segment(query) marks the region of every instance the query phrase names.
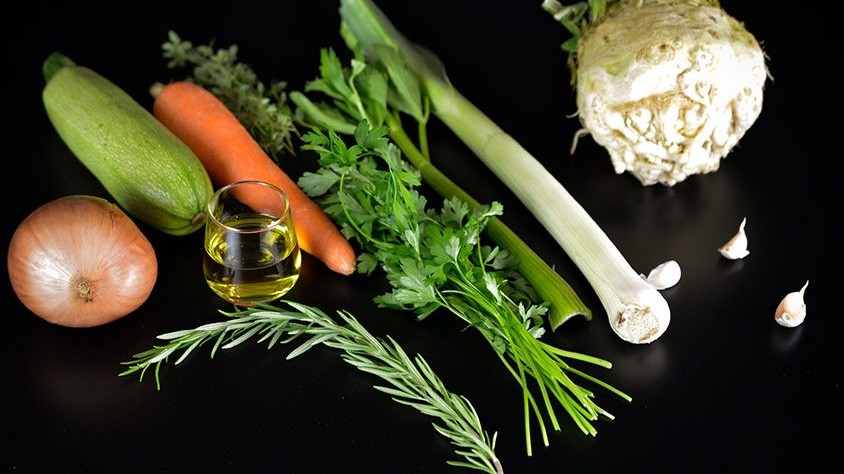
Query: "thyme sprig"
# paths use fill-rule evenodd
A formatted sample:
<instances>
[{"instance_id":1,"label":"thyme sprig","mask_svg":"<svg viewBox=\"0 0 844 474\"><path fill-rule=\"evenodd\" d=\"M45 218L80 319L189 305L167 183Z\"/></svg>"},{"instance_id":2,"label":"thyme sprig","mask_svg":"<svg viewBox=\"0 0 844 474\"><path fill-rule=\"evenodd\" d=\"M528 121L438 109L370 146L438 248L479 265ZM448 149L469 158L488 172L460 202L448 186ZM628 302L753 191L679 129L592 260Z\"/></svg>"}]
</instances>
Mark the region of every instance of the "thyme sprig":
<instances>
[{"instance_id":1,"label":"thyme sprig","mask_svg":"<svg viewBox=\"0 0 844 474\"><path fill-rule=\"evenodd\" d=\"M157 387L160 388L159 369L172 357L178 356L174 364L182 363L196 348L212 343L211 358L221 349L229 349L255 338L258 343L266 343L268 348L307 338L287 355L288 360L298 356L320 344L343 351L342 359L362 371L375 375L388 383L374 388L389 395L396 402L410 406L424 414L439 419L432 424L436 431L450 440L464 460L448 460L448 464L494 474L503 474L503 468L494 451L497 433L490 436L482 427L476 411L466 397L450 392L421 355L411 358L390 336L385 340L375 337L349 312L338 311L339 323L317 308L300 303L284 300L275 305L263 304L241 310L222 313L227 319L191 329L162 334L157 338L167 342L135 355L132 360L121 363L129 367L120 376L139 374L141 381L148 370L153 369Z\"/></svg>"}]
</instances>

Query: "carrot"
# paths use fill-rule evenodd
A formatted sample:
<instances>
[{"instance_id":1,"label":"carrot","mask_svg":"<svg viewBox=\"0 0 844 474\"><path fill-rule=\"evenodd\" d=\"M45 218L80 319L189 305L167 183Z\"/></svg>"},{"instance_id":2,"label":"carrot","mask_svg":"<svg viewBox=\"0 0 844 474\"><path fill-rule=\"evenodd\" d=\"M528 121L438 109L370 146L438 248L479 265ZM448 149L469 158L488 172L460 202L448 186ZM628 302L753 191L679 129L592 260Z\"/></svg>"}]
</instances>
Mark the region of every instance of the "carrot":
<instances>
[{"instance_id":1,"label":"carrot","mask_svg":"<svg viewBox=\"0 0 844 474\"><path fill-rule=\"evenodd\" d=\"M336 225L268 155L228 108L209 91L193 83L182 81L165 85L156 96L152 113L196 154L205 167L213 183L218 187L242 180L258 180L270 183L282 189L287 195L300 248L323 262L330 269L344 275L350 275L355 269L356 256L349 241L345 238Z\"/></svg>"}]
</instances>

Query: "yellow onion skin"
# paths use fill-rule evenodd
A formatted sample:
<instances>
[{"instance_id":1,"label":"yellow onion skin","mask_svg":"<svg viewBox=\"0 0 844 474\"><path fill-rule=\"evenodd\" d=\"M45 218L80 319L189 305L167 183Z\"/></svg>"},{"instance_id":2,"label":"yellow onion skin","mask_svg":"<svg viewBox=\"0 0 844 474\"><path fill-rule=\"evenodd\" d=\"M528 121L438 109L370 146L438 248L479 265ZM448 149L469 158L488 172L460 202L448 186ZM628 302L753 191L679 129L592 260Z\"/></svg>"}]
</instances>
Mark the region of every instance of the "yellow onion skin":
<instances>
[{"instance_id":1,"label":"yellow onion skin","mask_svg":"<svg viewBox=\"0 0 844 474\"><path fill-rule=\"evenodd\" d=\"M22 303L31 311L48 322L67 327L93 327L113 321L131 313L147 300L151 293L157 278L158 266L154 248L134 222L116 205L100 197L74 194L51 201L36 209L20 223L11 240L7 257L8 272L13 289Z\"/></svg>"}]
</instances>

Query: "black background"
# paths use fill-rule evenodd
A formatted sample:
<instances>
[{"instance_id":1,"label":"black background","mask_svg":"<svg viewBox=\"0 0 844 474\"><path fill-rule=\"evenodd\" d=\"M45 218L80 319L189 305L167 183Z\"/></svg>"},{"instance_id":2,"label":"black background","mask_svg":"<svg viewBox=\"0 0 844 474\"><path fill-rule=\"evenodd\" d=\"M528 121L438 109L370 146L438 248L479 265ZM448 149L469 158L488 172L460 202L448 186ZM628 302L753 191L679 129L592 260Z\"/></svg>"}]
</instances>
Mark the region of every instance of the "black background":
<instances>
[{"instance_id":1,"label":"black background","mask_svg":"<svg viewBox=\"0 0 844 474\"><path fill-rule=\"evenodd\" d=\"M574 265L516 199L448 130L434 121L429 131L434 162L480 201L499 200L506 206L504 220L571 283L595 313L593 321L574 320L544 338L551 344L612 360L612 370L580 366L633 396L628 404L597 388L597 402L617 418L597 421L597 437L584 436L561 411L562 432L551 432L548 448L536 442L532 458L525 453L520 390L480 336L443 311L419 323L411 315L378 309L370 299L388 288L381 275L341 277L306 255L302 278L288 297L326 310L351 310L373 334L394 337L410 353L422 353L450 389L471 399L487 431L498 432L497 453L508 473L640 471L677 472L741 467L779 471L790 465L831 461L836 472L842 379L838 351L842 316L836 303L840 202L833 192L840 151L832 126L838 120L822 116L837 100L820 78L830 72L806 58L807 48L820 44L794 11L746 2L722 2L763 44L774 80L768 82L762 115L717 173L694 177L673 187L642 187L630 175L614 175L605 151L586 138L573 156L567 152L577 125L566 59L559 47L568 34L540 8L540 2L384 2L380 5L404 34L439 54L455 86L542 161L592 215L639 272L672 258L682 264L683 280L664 294L672 307L672 324L661 339L644 347L623 342L612 333L597 297ZM226 305L205 286L200 268L201 233L175 238L141 226L157 250L160 274L151 298L131 316L94 329L71 329L50 325L27 311L15 296L3 271L5 372L2 376L6 443L3 465L10 472L337 472L414 473L459 472L445 463L455 457L451 446L431 428L432 420L370 388L380 380L345 365L335 350L321 347L288 362L289 348L245 344L209 359L208 349L198 351L179 366L164 366L160 392L151 379L119 378L121 362L156 343L155 335L216 320ZM182 78L167 70L159 48L170 28L194 43L235 44L264 81L285 80L292 91L316 75L320 47L332 46L346 59L336 2L271 2L265 9L243 1L225 5L145 3L137 6L103 7L29 5L2 20L4 122L3 249L20 221L39 205L68 194L109 195L63 145L48 121L41 102L41 63L51 51L60 51L114 81L145 106L152 106L147 89L154 82ZM784 295L807 281L808 318L802 326L789 330L774 323L773 310ZM741 217L746 217L751 256L735 262L722 259L715 249L735 233ZM314 166L313 156L304 153L284 165L293 175Z\"/></svg>"}]
</instances>

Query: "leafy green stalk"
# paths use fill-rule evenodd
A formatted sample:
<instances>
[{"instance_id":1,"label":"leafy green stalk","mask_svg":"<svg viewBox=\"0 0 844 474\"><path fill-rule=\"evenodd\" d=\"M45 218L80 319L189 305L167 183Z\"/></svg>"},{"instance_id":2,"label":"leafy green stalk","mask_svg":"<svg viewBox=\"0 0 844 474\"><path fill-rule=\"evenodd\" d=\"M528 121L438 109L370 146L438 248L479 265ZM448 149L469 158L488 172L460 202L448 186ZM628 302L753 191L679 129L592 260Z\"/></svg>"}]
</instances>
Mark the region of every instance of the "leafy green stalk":
<instances>
[{"instance_id":1,"label":"leafy green stalk","mask_svg":"<svg viewBox=\"0 0 844 474\"><path fill-rule=\"evenodd\" d=\"M373 128L388 124L390 137L433 189L445 198L457 197L476 209L481 209L481 204L440 171L423 150L427 150L426 126L427 122L427 107L420 93L419 84L404 76L412 77L396 57L390 67L379 64L367 64L360 58L353 59L351 68L343 68L335 53L329 49L321 51L321 77L308 83L306 92L319 92L332 100L331 104L314 102L307 95L294 91L289 97L298 107L304 120L318 127L326 127L345 134L353 133L356 122L366 119ZM591 312L583 303L568 283L541 258L516 234L497 217L492 217L485 233L495 243L511 252L518 261L518 270L525 277L542 300L549 303L549 319L552 329L556 329L571 317L578 315L591 319ZM407 133L399 117L401 110L413 115L418 124L418 147Z\"/></svg>"},{"instance_id":2,"label":"leafy green stalk","mask_svg":"<svg viewBox=\"0 0 844 474\"><path fill-rule=\"evenodd\" d=\"M211 357L220 349L229 349L251 339L268 344L268 348L303 338L308 338L288 354L287 359L291 359L320 344L343 351L342 358L354 367L383 379L390 386L373 386L378 390L387 394L396 402L413 407L422 413L440 419L432 425L437 432L449 439L464 459L460 461L449 460L448 464L494 474L503 474L503 468L494 451L497 433L491 437L483 429L476 412L468 399L450 392L422 356L418 355L411 359L394 339L388 337L387 341L374 337L351 313L339 311L340 324L317 308L290 301L280 301L285 307L263 304L250 308L232 312L222 312L228 319L192 329L163 334L157 337L167 343L134 355L133 360L121 363L130 367L119 376L139 374L141 381L149 369L154 369L156 384L160 389L159 368L172 357L179 356L175 363L179 365L192 351L205 344L212 344Z\"/></svg>"},{"instance_id":3,"label":"leafy green stalk","mask_svg":"<svg viewBox=\"0 0 844 474\"><path fill-rule=\"evenodd\" d=\"M364 120L356 128L354 145L348 147L335 132L311 131L304 136L304 148L319 153L321 169L313 173L304 173L299 183L309 195L319 198L324 210L339 224L346 235L357 240L361 248L359 270L370 273L379 267L386 273L393 290L375 299L381 306L414 311L422 319L440 307L448 310L479 331L497 353L505 367L522 387L525 406L525 432L527 453L532 454L531 421L536 419L544 444L548 445L546 417L556 431L561 429L554 408L562 406L583 432L594 435L596 431L592 423L600 415L613 417L595 403L593 393L574 382L570 375L583 376L581 372L569 366L565 359L575 359L609 368L609 362L593 357L560 350L538 340L544 332L540 324L548 306L534 306L519 284L518 275L511 274L512 256L501 248L481 245L481 233L492 217L500 215L503 207L496 203L473 210L458 198L446 199L439 213L427 208L426 201L415 189L421 183L418 172L402 160L398 148L386 139L384 126L372 131ZM586 378L628 400L628 396L592 377Z\"/></svg>"}]
</instances>

